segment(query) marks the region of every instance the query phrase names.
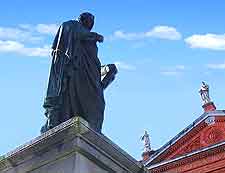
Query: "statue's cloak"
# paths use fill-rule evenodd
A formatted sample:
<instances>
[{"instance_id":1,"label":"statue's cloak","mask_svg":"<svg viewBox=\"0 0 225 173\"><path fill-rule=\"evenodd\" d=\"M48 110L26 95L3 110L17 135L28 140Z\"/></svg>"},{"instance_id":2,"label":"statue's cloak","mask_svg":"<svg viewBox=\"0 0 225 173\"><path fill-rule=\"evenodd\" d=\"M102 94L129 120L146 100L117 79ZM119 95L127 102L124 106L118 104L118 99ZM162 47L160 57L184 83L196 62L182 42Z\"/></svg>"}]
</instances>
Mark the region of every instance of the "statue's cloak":
<instances>
[{"instance_id":1,"label":"statue's cloak","mask_svg":"<svg viewBox=\"0 0 225 173\"><path fill-rule=\"evenodd\" d=\"M53 50L52 55L52 61L49 78L46 99L45 97L44 107L46 110L46 116L50 110L56 109L60 110L60 117L56 117L61 123L75 115L81 116L91 124L98 123L102 124L105 105L103 94L103 88L101 84L101 76L100 72L101 68L101 64L97 56L98 50L96 43L96 33L90 31L85 28L77 21L72 20L63 23L59 28L54 40L52 47Z\"/></svg>"}]
</instances>

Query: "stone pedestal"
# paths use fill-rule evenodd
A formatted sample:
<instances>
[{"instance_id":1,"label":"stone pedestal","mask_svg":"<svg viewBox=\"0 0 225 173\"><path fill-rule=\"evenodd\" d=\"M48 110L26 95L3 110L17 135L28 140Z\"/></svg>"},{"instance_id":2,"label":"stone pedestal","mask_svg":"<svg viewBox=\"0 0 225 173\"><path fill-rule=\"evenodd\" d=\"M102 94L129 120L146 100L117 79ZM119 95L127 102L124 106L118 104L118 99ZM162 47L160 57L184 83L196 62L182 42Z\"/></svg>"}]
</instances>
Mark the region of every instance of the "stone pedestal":
<instances>
[{"instance_id":1,"label":"stone pedestal","mask_svg":"<svg viewBox=\"0 0 225 173\"><path fill-rule=\"evenodd\" d=\"M146 151L142 153L142 161L144 162L149 160L150 158L155 152L154 150L149 150L151 151Z\"/></svg>"},{"instance_id":2,"label":"stone pedestal","mask_svg":"<svg viewBox=\"0 0 225 173\"><path fill-rule=\"evenodd\" d=\"M210 103L207 103L202 106L205 112L209 112L217 110L216 109L216 107L213 102L208 102Z\"/></svg>"},{"instance_id":3,"label":"stone pedestal","mask_svg":"<svg viewBox=\"0 0 225 173\"><path fill-rule=\"evenodd\" d=\"M48 131L40 136L25 144L13 151L0 158L0 173L76 173L144 173L145 171L142 164L137 161L120 148L105 136L96 132L89 128L88 123L79 117L75 117Z\"/></svg>"}]
</instances>

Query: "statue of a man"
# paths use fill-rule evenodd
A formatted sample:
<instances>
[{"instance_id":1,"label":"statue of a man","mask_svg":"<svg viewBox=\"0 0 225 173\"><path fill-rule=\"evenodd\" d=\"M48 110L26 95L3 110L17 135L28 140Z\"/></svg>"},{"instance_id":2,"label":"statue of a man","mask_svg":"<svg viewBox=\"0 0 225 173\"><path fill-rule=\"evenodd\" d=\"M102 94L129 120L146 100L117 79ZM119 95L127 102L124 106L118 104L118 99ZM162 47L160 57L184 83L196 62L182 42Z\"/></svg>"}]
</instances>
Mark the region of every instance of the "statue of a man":
<instances>
[{"instance_id":1,"label":"statue of a man","mask_svg":"<svg viewBox=\"0 0 225 173\"><path fill-rule=\"evenodd\" d=\"M152 150L151 149L150 139L149 135L147 131L145 131L143 136L141 138L142 142L143 140L144 146L144 152L148 152Z\"/></svg>"},{"instance_id":2,"label":"statue of a man","mask_svg":"<svg viewBox=\"0 0 225 173\"><path fill-rule=\"evenodd\" d=\"M75 116L80 116L90 123L91 128L98 132L101 132L103 120L105 105L103 91L114 78L117 71L116 66L112 64L108 65L107 75L111 72L109 76L106 76L101 82L101 68L105 68L105 66L102 67L97 55L98 51L97 44L96 42L102 43L105 37L95 32L90 32L94 24L94 16L86 11L80 15L78 20L71 20L63 23L59 28L54 40L52 47L52 60L46 97L43 106L46 110L45 114L48 119L46 124L42 127L41 131L42 133Z\"/></svg>"},{"instance_id":3,"label":"statue of a man","mask_svg":"<svg viewBox=\"0 0 225 173\"><path fill-rule=\"evenodd\" d=\"M199 91L201 98L203 102L203 104L207 104L207 103L211 102L209 95L209 86L204 82L202 82L202 85Z\"/></svg>"}]
</instances>

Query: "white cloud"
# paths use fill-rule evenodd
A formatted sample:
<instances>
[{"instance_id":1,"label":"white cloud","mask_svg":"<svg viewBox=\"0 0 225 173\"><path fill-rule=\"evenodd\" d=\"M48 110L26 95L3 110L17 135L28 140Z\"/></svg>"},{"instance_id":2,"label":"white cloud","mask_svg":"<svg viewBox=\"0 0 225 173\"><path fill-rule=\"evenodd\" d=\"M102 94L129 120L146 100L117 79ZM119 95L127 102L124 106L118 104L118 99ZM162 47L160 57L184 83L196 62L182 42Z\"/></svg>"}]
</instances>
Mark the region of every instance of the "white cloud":
<instances>
[{"instance_id":1,"label":"white cloud","mask_svg":"<svg viewBox=\"0 0 225 173\"><path fill-rule=\"evenodd\" d=\"M36 42L40 41L44 39L46 34L51 35L55 35L56 32L58 28L58 25L54 24L39 24L35 25L25 24L21 24L15 27L0 27L0 39L3 40L12 40L22 42Z\"/></svg>"},{"instance_id":2,"label":"white cloud","mask_svg":"<svg viewBox=\"0 0 225 173\"><path fill-rule=\"evenodd\" d=\"M0 27L0 39L5 40L20 40L20 42L29 41L29 42L38 41L42 39L43 38L39 35L35 35L29 31L22 29L18 28L14 27L16 28L6 27Z\"/></svg>"},{"instance_id":3,"label":"white cloud","mask_svg":"<svg viewBox=\"0 0 225 173\"><path fill-rule=\"evenodd\" d=\"M132 46L132 48L136 49L144 47L147 45L146 42L142 41L143 42L134 42Z\"/></svg>"},{"instance_id":4,"label":"white cloud","mask_svg":"<svg viewBox=\"0 0 225 173\"><path fill-rule=\"evenodd\" d=\"M185 68L185 66L183 65L176 65L175 68L177 70L184 70Z\"/></svg>"},{"instance_id":5,"label":"white cloud","mask_svg":"<svg viewBox=\"0 0 225 173\"><path fill-rule=\"evenodd\" d=\"M30 31L34 30L33 27L34 29L33 25L29 24L19 24L18 27L25 30Z\"/></svg>"},{"instance_id":6,"label":"white cloud","mask_svg":"<svg viewBox=\"0 0 225 173\"><path fill-rule=\"evenodd\" d=\"M27 24L21 24L15 27L1 27L0 25L0 52L5 53L14 53L26 56L37 56L42 57L49 56L50 48L50 46L41 46L43 45L39 44L48 39L48 35L52 35L56 33L58 26L55 24L39 24L35 25Z\"/></svg>"},{"instance_id":7,"label":"white cloud","mask_svg":"<svg viewBox=\"0 0 225 173\"><path fill-rule=\"evenodd\" d=\"M25 47L25 45L19 42L15 41L4 41L0 40L0 52L7 53L15 53L27 56L35 56L44 57L49 56L50 48L50 46L38 47Z\"/></svg>"},{"instance_id":8,"label":"white cloud","mask_svg":"<svg viewBox=\"0 0 225 173\"><path fill-rule=\"evenodd\" d=\"M38 24L37 26L36 24L36 29L39 33L44 34L46 34L55 35L59 26L55 24Z\"/></svg>"},{"instance_id":9,"label":"white cloud","mask_svg":"<svg viewBox=\"0 0 225 173\"><path fill-rule=\"evenodd\" d=\"M210 69L225 69L225 61L224 63L216 64L207 64L206 66Z\"/></svg>"},{"instance_id":10,"label":"white cloud","mask_svg":"<svg viewBox=\"0 0 225 173\"><path fill-rule=\"evenodd\" d=\"M200 35L193 35L185 39L185 42L192 48L202 48L216 50L225 50L225 34L220 35L212 34L208 33L210 34Z\"/></svg>"},{"instance_id":11,"label":"white cloud","mask_svg":"<svg viewBox=\"0 0 225 173\"><path fill-rule=\"evenodd\" d=\"M162 71L161 74L165 76L176 76L180 74L180 72L174 71Z\"/></svg>"},{"instance_id":12,"label":"white cloud","mask_svg":"<svg viewBox=\"0 0 225 173\"><path fill-rule=\"evenodd\" d=\"M57 31L59 26L56 24L38 24L34 25L28 24L19 24L18 26L19 28L24 30L28 32L28 31L33 33L34 35L34 33L39 34L44 34L55 35Z\"/></svg>"},{"instance_id":13,"label":"white cloud","mask_svg":"<svg viewBox=\"0 0 225 173\"><path fill-rule=\"evenodd\" d=\"M112 37L112 38L119 39L130 40L134 40L141 39L145 37L145 34L143 33L126 33L120 30L116 31L115 31Z\"/></svg>"},{"instance_id":14,"label":"white cloud","mask_svg":"<svg viewBox=\"0 0 225 173\"><path fill-rule=\"evenodd\" d=\"M177 28L166 26L157 26L155 27L151 30L150 31L145 33L145 35L149 37L153 37L162 39L175 40L179 40L183 37L182 36L176 29Z\"/></svg>"},{"instance_id":15,"label":"white cloud","mask_svg":"<svg viewBox=\"0 0 225 173\"><path fill-rule=\"evenodd\" d=\"M148 38L155 38L171 40L179 40L183 37L182 36L176 29L177 28L166 26L155 26L154 28L149 31L145 32L135 32L131 33L125 32L121 30L115 31L113 34L110 38L111 40L116 39L132 40L136 40Z\"/></svg>"},{"instance_id":16,"label":"white cloud","mask_svg":"<svg viewBox=\"0 0 225 173\"><path fill-rule=\"evenodd\" d=\"M164 70L163 69L160 73L165 76L177 76L181 74L185 69L185 66L183 65L177 65L173 67L169 67Z\"/></svg>"},{"instance_id":17,"label":"white cloud","mask_svg":"<svg viewBox=\"0 0 225 173\"><path fill-rule=\"evenodd\" d=\"M131 71L136 70L136 67L133 65L128 64L120 61L118 61L114 63L118 69L129 70Z\"/></svg>"}]
</instances>

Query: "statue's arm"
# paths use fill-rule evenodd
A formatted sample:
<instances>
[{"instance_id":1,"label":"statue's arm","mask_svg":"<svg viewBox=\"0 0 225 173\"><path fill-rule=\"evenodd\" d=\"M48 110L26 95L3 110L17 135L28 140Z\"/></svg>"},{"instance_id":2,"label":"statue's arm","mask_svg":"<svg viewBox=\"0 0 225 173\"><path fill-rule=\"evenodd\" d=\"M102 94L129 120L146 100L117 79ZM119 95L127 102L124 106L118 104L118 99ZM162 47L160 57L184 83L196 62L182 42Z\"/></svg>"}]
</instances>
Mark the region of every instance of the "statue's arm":
<instances>
[{"instance_id":1,"label":"statue's arm","mask_svg":"<svg viewBox=\"0 0 225 173\"><path fill-rule=\"evenodd\" d=\"M75 32L75 37L80 40L83 40L96 41L98 40L99 34L98 34L94 32Z\"/></svg>"},{"instance_id":2,"label":"statue's arm","mask_svg":"<svg viewBox=\"0 0 225 173\"><path fill-rule=\"evenodd\" d=\"M86 30L87 29L83 29L85 28L78 23L80 22L73 22L74 26L74 30L73 28L74 34L76 39L81 40L94 41L103 42L104 38L103 36L95 32L91 32Z\"/></svg>"},{"instance_id":3,"label":"statue's arm","mask_svg":"<svg viewBox=\"0 0 225 173\"><path fill-rule=\"evenodd\" d=\"M101 35L95 32L75 32L75 37L80 40L96 41L100 42L100 43L104 41L104 37Z\"/></svg>"}]
</instances>

